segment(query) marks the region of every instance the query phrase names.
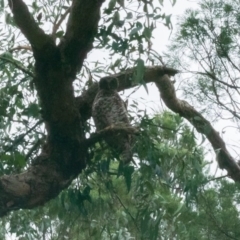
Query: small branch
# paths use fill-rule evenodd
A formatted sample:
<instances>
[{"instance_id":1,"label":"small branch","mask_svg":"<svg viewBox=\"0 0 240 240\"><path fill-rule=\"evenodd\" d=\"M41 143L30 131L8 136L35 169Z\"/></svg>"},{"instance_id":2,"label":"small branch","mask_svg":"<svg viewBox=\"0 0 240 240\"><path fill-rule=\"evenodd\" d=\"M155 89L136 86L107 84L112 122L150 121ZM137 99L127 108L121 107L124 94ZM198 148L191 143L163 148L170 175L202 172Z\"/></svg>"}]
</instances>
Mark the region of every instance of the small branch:
<instances>
[{"instance_id":1,"label":"small branch","mask_svg":"<svg viewBox=\"0 0 240 240\"><path fill-rule=\"evenodd\" d=\"M24 73L32 77L35 77L35 75L31 72L27 70L27 69L20 65L15 61L14 60L13 58L11 61L11 59L3 57L4 56L0 56L0 59L9 63L16 67L16 68L20 70Z\"/></svg>"},{"instance_id":2,"label":"small branch","mask_svg":"<svg viewBox=\"0 0 240 240\"><path fill-rule=\"evenodd\" d=\"M25 50L32 51L32 47L28 45L21 45L23 46L18 46L13 48L8 51L11 52L22 50Z\"/></svg>"},{"instance_id":3,"label":"small branch","mask_svg":"<svg viewBox=\"0 0 240 240\"><path fill-rule=\"evenodd\" d=\"M39 147L42 143L42 142L39 138L28 152L26 155L25 159L26 159L27 162L28 160L31 156Z\"/></svg>"},{"instance_id":4,"label":"small branch","mask_svg":"<svg viewBox=\"0 0 240 240\"><path fill-rule=\"evenodd\" d=\"M21 143L24 138L25 137L40 124L44 121L40 120L35 124L34 125L33 127L32 127L23 134L22 133L19 137L18 135L18 138L13 141L13 144L6 149L5 148L5 152L12 151L12 149L18 145L20 143Z\"/></svg>"},{"instance_id":5,"label":"small branch","mask_svg":"<svg viewBox=\"0 0 240 240\"><path fill-rule=\"evenodd\" d=\"M52 36L55 38L56 33L58 29L64 20L70 12L71 8L70 6L61 17L59 21L54 23L52 31Z\"/></svg>"},{"instance_id":6,"label":"small branch","mask_svg":"<svg viewBox=\"0 0 240 240\"><path fill-rule=\"evenodd\" d=\"M214 81L216 81L230 88L235 89L239 89L240 87L234 86L223 81L222 81L215 76L216 75L207 71L205 72L191 72L197 74L198 74L209 77Z\"/></svg>"},{"instance_id":7,"label":"small branch","mask_svg":"<svg viewBox=\"0 0 240 240\"><path fill-rule=\"evenodd\" d=\"M137 229L138 229L138 232L140 230L136 223L136 220L128 209L123 203L121 199L114 190L114 193L119 202L124 209L127 214L129 215Z\"/></svg>"},{"instance_id":8,"label":"small branch","mask_svg":"<svg viewBox=\"0 0 240 240\"><path fill-rule=\"evenodd\" d=\"M210 182L218 180L223 179L230 176L227 175L229 174L221 176L213 178L212 178L206 181L202 182L203 186L204 185Z\"/></svg>"}]
</instances>

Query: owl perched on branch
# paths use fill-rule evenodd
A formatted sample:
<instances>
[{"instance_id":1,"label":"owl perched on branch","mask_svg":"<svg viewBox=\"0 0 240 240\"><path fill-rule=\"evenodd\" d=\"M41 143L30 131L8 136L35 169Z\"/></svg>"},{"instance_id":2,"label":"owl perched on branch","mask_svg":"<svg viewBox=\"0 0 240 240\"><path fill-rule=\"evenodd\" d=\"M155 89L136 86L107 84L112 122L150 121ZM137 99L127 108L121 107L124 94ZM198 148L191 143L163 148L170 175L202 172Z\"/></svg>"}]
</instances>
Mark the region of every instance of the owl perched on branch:
<instances>
[{"instance_id":1,"label":"owl perched on branch","mask_svg":"<svg viewBox=\"0 0 240 240\"><path fill-rule=\"evenodd\" d=\"M105 128L110 126L114 126L131 127L127 112L126 105L119 95L117 91L118 85L118 80L115 78L106 77L101 79L99 83L99 89L97 94L94 100L92 108L92 114L97 131L99 131ZM127 133L119 133L112 135L106 136L104 139L108 145L120 155L120 157L124 164L129 163L132 159L132 136Z\"/></svg>"}]
</instances>

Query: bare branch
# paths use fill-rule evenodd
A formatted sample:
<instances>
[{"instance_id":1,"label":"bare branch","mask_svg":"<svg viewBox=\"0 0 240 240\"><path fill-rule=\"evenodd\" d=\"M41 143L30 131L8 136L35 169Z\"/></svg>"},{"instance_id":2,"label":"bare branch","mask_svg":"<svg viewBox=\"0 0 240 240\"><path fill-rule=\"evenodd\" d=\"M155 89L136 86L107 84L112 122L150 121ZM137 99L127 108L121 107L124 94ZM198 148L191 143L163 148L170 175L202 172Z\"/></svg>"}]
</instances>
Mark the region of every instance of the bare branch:
<instances>
[{"instance_id":1,"label":"bare branch","mask_svg":"<svg viewBox=\"0 0 240 240\"><path fill-rule=\"evenodd\" d=\"M7 152L11 151L18 146L19 143L32 131L44 121L40 120L37 122L23 134L22 134L15 139L10 146L8 146L5 150L5 152Z\"/></svg>"},{"instance_id":2,"label":"bare branch","mask_svg":"<svg viewBox=\"0 0 240 240\"><path fill-rule=\"evenodd\" d=\"M225 85L230 88L235 89L239 89L240 87L234 86L223 81L222 81L216 77L216 75L207 71L205 72L200 72L196 71L191 73L196 73L201 75L209 77L214 81L216 81L224 85Z\"/></svg>"},{"instance_id":3,"label":"bare branch","mask_svg":"<svg viewBox=\"0 0 240 240\"><path fill-rule=\"evenodd\" d=\"M22 46L18 46L13 48L8 51L11 52L22 50L32 51L32 47L28 45L20 45Z\"/></svg>"}]
</instances>

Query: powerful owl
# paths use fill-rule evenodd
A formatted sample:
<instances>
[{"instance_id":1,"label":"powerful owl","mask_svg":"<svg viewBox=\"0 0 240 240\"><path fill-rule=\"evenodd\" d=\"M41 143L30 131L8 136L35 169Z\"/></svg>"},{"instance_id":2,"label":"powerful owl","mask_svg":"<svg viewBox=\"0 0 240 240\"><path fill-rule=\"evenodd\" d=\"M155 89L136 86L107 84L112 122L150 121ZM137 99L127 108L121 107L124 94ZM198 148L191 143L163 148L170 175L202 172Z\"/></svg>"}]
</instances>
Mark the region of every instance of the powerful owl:
<instances>
[{"instance_id":1,"label":"powerful owl","mask_svg":"<svg viewBox=\"0 0 240 240\"><path fill-rule=\"evenodd\" d=\"M99 83L99 89L97 94L94 100L92 110L92 114L97 131L101 130L107 127L112 125L119 126L123 126L130 127L130 121L129 121L125 102L122 100L117 91L118 85L118 80L115 78L110 78L106 77L101 79ZM120 159L122 160L124 164L129 163L132 159L132 135L125 133L118 133L118 134L107 136L104 139L108 145L120 155Z\"/></svg>"}]
</instances>

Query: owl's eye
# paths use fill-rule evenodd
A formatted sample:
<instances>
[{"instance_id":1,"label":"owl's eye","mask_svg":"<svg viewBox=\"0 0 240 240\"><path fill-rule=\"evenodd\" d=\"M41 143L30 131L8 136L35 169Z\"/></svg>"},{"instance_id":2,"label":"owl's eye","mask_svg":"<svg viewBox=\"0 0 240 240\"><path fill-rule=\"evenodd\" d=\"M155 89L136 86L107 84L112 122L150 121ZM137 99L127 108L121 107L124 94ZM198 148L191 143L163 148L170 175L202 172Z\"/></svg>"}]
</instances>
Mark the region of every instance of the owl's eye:
<instances>
[{"instance_id":1,"label":"owl's eye","mask_svg":"<svg viewBox=\"0 0 240 240\"><path fill-rule=\"evenodd\" d=\"M112 79L112 81L110 81L109 85L111 89L117 89L118 85L118 83L116 79Z\"/></svg>"},{"instance_id":2,"label":"owl's eye","mask_svg":"<svg viewBox=\"0 0 240 240\"><path fill-rule=\"evenodd\" d=\"M115 85L114 82L115 81L111 81L109 84L112 89Z\"/></svg>"},{"instance_id":3,"label":"owl's eye","mask_svg":"<svg viewBox=\"0 0 240 240\"><path fill-rule=\"evenodd\" d=\"M109 84L107 80L106 79L102 79L101 81L100 79L99 85L100 89L107 89L109 86Z\"/></svg>"}]
</instances>

